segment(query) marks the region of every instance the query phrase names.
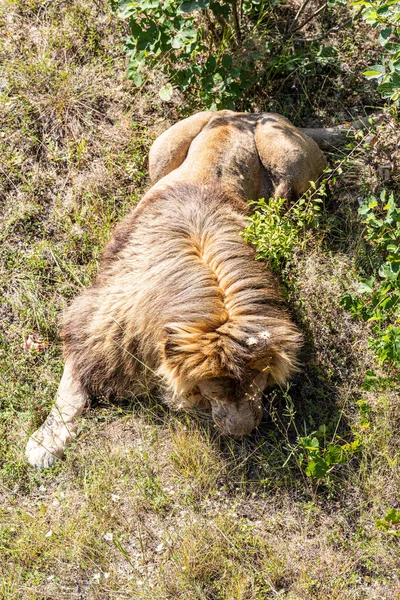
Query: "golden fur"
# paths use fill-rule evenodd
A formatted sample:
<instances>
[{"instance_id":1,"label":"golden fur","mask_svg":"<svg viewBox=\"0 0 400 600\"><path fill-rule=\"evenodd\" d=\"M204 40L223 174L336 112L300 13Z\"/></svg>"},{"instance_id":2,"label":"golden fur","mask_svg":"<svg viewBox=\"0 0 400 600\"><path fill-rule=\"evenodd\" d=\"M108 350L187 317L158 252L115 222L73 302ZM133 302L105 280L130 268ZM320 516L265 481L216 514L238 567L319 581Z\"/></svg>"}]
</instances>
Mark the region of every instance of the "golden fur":
<instances>
[{"instance_id":1,"label":"golden fur","mask_svg":"<svg viewBox=\"0 0 400 600\"><path fill-rule=\"evenodd\" d=\"M239 437L251 431L261 419L261 396L264 389L273 384L284 384L297 368L301 336L287 314L275 279L263 264L255 261L254 250L245 243L241 235L246 223L247 200L285 193L289 196L301 193L320 175L325 165L325 158L314 142L279 115L249 115L222 111L218 113L201 113L177 124L157 139L150 153L150 173L153 185L138 205L118 226L103 255L97 280L72 303L64 318L63 333L66 366L55 407L42 428L32 436L27 448L28 461L37 466L47 466L62 452L71 435L69 427L75 415L82 411L89 395L138 395L155 387L161 389L167 402L174 407L198 406L211 408L215 422L224 432Z\"/></svg>"},{"instance_id":2,"label":"golden fur","mask_svg":"<svg viewBox=\"0 0 400 600\"><path fill-rule=\"evenodd\" d=\"M277 114L271 113L248 114L225 111L199 113L179 122L160 135L150 150L149 167L151 180L155 188L171 185L178 181L189 183L214 185L218 183L230 195L238 196L245 200L264 198L268 198L274 195L285 197L302 194L308 189L311 181L317 181L326 166L325 156L313 140L291 124L289 120Z\"/></svg>"},{"instance_id":3,"label":"golden fur","mask_svg":"<svg viewBox=\"0 0 400 600\"><path fill-rule=\"evenodd\" d=\"M254 252L244 241L240 234L245 225L245 206L231 206L228 197L218 188L211 189L185 184L177 184L172 188L162 193L137 217L134 211L122 225L130 232L125 244L119 251L117 259L103 262L106 275L101 274L98 281L74 301L66 314L63 332L66 358L72 358L77 376L91 393L139 393L144 372L152 385L163 383L171 390L175 403L183 402L181 396L193 390L201 380L217 377L230 377L240 380L246 370L253 365L258 370L268 369L270 382L284 383L295 368L300 336L283 307L277 284L264 265L254 260Z\"/></svg>"}]
</instances>

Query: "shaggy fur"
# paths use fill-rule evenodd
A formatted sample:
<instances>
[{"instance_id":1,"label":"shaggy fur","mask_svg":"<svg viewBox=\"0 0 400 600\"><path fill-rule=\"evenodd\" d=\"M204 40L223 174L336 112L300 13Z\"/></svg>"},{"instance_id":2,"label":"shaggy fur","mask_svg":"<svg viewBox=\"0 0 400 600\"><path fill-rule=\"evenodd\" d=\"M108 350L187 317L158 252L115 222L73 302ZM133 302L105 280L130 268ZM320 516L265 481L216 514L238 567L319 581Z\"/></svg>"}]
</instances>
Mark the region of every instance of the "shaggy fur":
<instances>
[{"instance_id":1,"label":"shaggy fur","mask_svg":"<svg viewBox=\"0 0 400 600\"><path fill-rule=\"evenodd\" d=\"M310 180L316 181L326 165L325 157L314 142L279 115L263 113L251 115L229 111L199 113L174 125L158 138L150 151L149 164L152 187L137 206L117 228L104 253L97 281L72 303L65 316L63 332L66 365L54 407L42 427L30 437L26 451L30 464L41 467L51 465L62 453L77 427L76 418L84 409L90 395L140 395L157 386L171 406L178 408L198 406L211 409L214 421L224 433L240 438L258 425L262 414L262 392L269 384L284 384L297 368L297 355L302 337L290 320L282 303L277 282L262 264L255 262L254 251L243 240L241 233L246 224L247 200L274 195L296 196L308 189Z\"/></svg>"},{"instance_id":2,"label":"shaggy fur","mask_svg":"<svg viewBox=\"0 0 400 600\"><path fill-rule=\"evenodd\" d=\"M283 306L276 282L263 264L254 261L254 251L245 243L240 234L245 225L246 205L238 200L232 202L220 189L183 184L179 184L143 201L147 205L134 210L120 225L104 256L100 275L95 284L74 301L65 316L63 332L66 359L71 359L76 377L90 394L122 394L143 392L143 384L152 387L158 383L170 390L169 401L177 406L190 405L190 393L205 379L225 377L240 380L249 368L268 372L268 384L285 382L296 368L300 334L290 321Z\"/></svg>"}]
</instances>

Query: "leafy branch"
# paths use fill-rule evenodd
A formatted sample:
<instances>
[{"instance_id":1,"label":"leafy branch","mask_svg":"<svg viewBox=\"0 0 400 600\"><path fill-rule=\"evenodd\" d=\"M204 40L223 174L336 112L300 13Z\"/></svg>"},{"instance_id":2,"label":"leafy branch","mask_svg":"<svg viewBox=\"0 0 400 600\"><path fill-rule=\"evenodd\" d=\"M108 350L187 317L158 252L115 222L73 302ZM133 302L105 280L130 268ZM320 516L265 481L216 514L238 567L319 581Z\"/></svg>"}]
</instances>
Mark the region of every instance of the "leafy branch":
<instances>
[{"instance_id":1,"label":"leafy branch","mask_svg":"<svg viewBox=\"0 0 400 600\"><path fill-rule=\"evenodd\" d=\"M363 74L367 79L376 79L378 83L378 90L381 94L383 98L398 103L400 99L400 4L398 0L358 0L351 2L351 6L359 6L363 8L362 18L374 28L380 30L379 38L379 42L384 51L381 64L375 64L368 68Z\"/></svg>"}]
</instances>

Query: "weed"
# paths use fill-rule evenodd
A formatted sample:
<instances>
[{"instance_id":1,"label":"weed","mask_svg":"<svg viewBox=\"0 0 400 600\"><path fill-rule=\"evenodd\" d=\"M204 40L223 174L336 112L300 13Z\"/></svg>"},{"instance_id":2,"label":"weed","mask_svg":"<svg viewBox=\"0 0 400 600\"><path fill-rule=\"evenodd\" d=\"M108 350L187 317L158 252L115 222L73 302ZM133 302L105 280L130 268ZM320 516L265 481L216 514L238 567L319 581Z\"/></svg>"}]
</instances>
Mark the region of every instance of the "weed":
<instances>
[{"instance_id":1,"label":"weed","mask_svg":"<svg viewBox=\"0 0 400 600\"><path fill-rule=\"evenodd\" d=\"M383 519L377 519L376 524L377 528L387 533L395 536L400 537L400 510L390 509Z\"/></svg>"},{"instance_id":2,"label":"weed","mask_svg":"<svg viewBox=\"0 0 400 600\"><path fill-rule=\"evenodd\" d=\"M400 366L400 329L397 325L400 317L400 285L399 281L400 263L400 210L394 198L394 194L383 190L379 201L374 197L367 199L358 210L366 227L365 238L371 250L370 259L373 274L367 279L360 281L356 293L345 292L340 303L356 317L373 323L373 330L374 336L370 341L370 345L376 352L378 357L382 363L390 362Z\"/></svg>"},{"instance_id":3,"label":"weed","mask_svg":"<svg viewBox=\"0 0 400 600\"><path fill-rule=\"evenodd\" d=\"M267 201L263 199L249 204L254 206L254 213L248 218L249 224L243 234L244 239L255 246L257 253L257 259L266 261L274 271L278 272L290 259L294 248L298 245L305 247L307 232L313 227L317 227L325 191L323 186L319 189L317 195L314 188L288 207L286 198L271 198Z\"/></svg>"},{"instance_id":4,"label":"weed","mask_svg":"<svg viewBox=\"0 0 400 600\"><path fill-rule=\"evenodd\" d=\"M189 422L185 425L178 421L171 426L171 432L172 452L170 455L170 459L178 478L189 485L193 493L198 496L204 496L208 492L212 492L215 488L219 480L224 473L225 469L223 463L214 448L211 440L204 430L202 431L194 425Z\"/></svg>"}]
</instances>

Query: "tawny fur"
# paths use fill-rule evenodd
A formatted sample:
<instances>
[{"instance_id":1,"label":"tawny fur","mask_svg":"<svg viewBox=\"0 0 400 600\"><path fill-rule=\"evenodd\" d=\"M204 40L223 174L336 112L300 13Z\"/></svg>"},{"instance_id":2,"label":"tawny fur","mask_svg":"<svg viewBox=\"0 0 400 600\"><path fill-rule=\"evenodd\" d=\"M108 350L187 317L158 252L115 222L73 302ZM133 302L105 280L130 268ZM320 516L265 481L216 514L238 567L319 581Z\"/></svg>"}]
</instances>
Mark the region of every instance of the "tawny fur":
<instances>
[{"instance_id":1,"label":"tawny fur","mask_svg":"<svg viewBox=\"0 0 400 600\"><path fill-rule=\"evenodd\" d=\"M90 393L127 394L144 392L142 385L168 387L176 404L202 380L218 377L230 377L240 380L247 369L268 370L270 383L284 383L296 368L300 334L290 320L283 306L277 283L264 265L255 261L253 249L246 244L241 235L245 225L246 205L237 200L232 203L225 193L216 187L211 189L187 184L177 184L148 203L146 210L132 212L119 227L119 235L123 240L119 251L112 240L113 252L106 252L101 273L97 282L74 301L65 316L63 332L66 359L71 359L76 376Z\"/></svg>"},{"instance_id":2,"label":"tawny fur","mask_svg":"<svg viewBox=\"0 0 400 600\"><path fill-rule=\"evenodd\" d=\"M325 156L316 143L284 117L274 113L247 114L225 111L198 113L172 126L157 139L150 150L149 163L150 177L155 189L179 182L213 185L217 182L230 196L237 195L246 200L275 196L288 197L302 194L310 187L310 181L317 181L326 166Z\"/></svg>"},{"instance_id":3,"label":"tawny fur","mask_svg":"<svg viewBox=\"0 0 400 600\"><path fill-rule=\"evenodd\" d=\"M152 187L136 207L118 226L102 257L99 274L95 283L73 302L65 315L63 333L66 364L54 407L43 426L31 436L26 451L29 462L38 467L49 466L61 455L76 430L76 418L83 410L90 395L140 395L158 387L171 406L178 408L197 406L210 408L215 422L223 432L240 438L258 425L262 413L261 398L264 388L274 384L285 384L297 368L301 335L289 318L281 299L278 284L263 264L255 262L254 252L241 237L248 211L247 200L280 195L289 198L303 193L321 174L327 161L315 142L298 130L286 118L273 114L249 114L221 111L197 114L176 124L158 138L151 149L149 164Z\"/></svg>"}]
</instances>

